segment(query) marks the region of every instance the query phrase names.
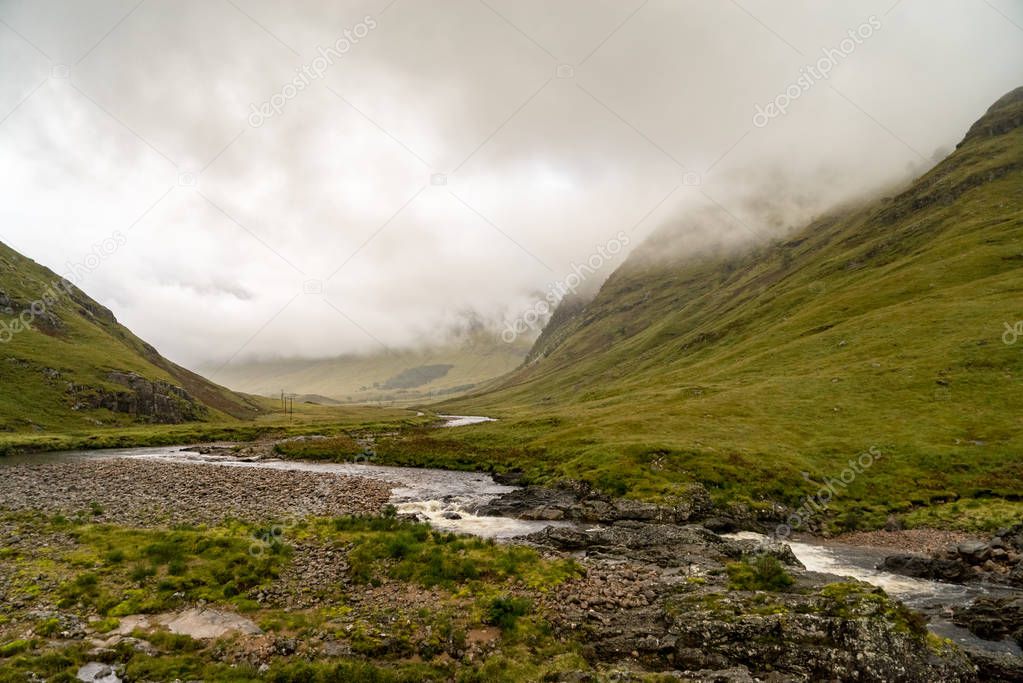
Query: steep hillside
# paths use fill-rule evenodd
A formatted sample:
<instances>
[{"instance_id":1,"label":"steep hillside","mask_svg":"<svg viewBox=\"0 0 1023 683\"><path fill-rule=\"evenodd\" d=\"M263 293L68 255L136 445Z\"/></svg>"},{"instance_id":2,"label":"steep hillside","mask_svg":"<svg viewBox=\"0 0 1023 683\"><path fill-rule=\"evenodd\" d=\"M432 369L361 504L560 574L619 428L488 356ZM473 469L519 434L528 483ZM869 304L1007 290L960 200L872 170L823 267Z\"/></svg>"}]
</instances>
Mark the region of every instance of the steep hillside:
<instances>
[{"instance_id":1,"label":"steep hillside","mask_svg":"<svg viewBox=\"0 0 1023 683\"><path fill-rule=\"evenodd\" d=\"M843 490L832 508L844 510L854 527L859 516L876 519L964 496L985 507L1023 497L1023 335L1008 334L1023 316L1023 87L1001 98L971 129L956 151L900 194L824 217L785 241L732 252L685 254L686 220L658 234L609 279L593 303L559 320L557 330L542 337L533 362L504 379L498 389L448 403L443 409L504 417L457 438L471 441L468 450L505 467L522 467L538 476L580 476L637 496L657 497L694 478L709 485L718 496L745 496L793 502L842 472L850 458L872 449L884 455ZM503 456L499 444L515 445L517 455Z\"/></svg>"},{"instance_id":2,"label":"steep hillside","mask_svg":"<svg viewBox=\"0 0 1023 683\"><path fill-rule=\"evenodd\" d=\"M0 243L0 432L43 432L140 423L179 423L220 419L251 419L262 411L257 404L166 360L155 350L117 322L112 313L75 287L64 283L56 274Z\"/></svg>"}]
</instances>

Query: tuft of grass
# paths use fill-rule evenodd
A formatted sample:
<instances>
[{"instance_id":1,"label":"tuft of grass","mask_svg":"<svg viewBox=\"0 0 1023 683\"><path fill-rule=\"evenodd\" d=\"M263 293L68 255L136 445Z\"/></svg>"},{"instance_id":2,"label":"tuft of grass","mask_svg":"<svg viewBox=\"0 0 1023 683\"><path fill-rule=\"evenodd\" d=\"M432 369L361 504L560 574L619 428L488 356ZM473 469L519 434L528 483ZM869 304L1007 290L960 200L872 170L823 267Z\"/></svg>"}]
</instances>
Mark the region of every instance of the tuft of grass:
<instances>
[{"instance_id":1,"label":"tuft of grass","mask_svg":"<svg viewBox=\"0 0 1023 683\"><path fill-rule=\"evenodd\" d=\"M787 590L794 584L794 580L777 558L769 555L759 555L751 559L728 564L726 568L729 579L729 588L733 590L752 591L767 591L778 592Z\"/></svg>"},{"instance_id":2,"label":"tuft of grass","mask_svg":"<svg viewBox=\"0 0 1023 683\"><path fill-rule=\"evenodd\" d=\"M500 545L488 540L434 531L427 524L415 524L392 517L342 517L331 521L326 531L338 534L352 546L348 554L350 570L354 580L365 583L377 583L383 576L428 587L440 586L450 588L477 581L499 582L514 579L538 590L545 590L579 574L582 568L572 560L545 561L531 548Z\"/></svg>"},{"instance_id":3,"label":"tuft of grass","mask_svg":"<svg viewBox=\"0 0 1023 683\"><path fill-rule=\"evenodd\" d=\"M527 598L505 595L500 595L490 600L486 610L485 623L498 627L503 631L508 631L514 629L519 619L530 614L533 609L532 601Z\"/></svg>"}]
</instances>

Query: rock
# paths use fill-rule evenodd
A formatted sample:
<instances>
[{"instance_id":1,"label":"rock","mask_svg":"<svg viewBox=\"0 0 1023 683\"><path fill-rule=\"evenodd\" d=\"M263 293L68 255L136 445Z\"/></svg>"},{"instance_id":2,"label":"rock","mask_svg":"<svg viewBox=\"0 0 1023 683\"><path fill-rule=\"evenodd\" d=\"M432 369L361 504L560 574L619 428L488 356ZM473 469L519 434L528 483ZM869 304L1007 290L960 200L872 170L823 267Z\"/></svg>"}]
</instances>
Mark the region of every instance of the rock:
<instances>
[{"instance_id":1,"label":"rock","mask_svg":"<svg viewBox=\"0 0 1023 683\"><path fill-rule=\"evenodd\" d=\"M960 544L955 548L958 555L972 564L976 565L980 565L987 561L991 556L991 547L986 543L975 541L968 541Z\"/></svg>"},{"instance_id":2,"label":"rock","mask_svg":"<svg viewBox=\"0 0 1023 683\"><path fill-rule=\"evenodd\" d=\"M940 559L917 555L900 554L886 557L878 568L894 573L912 577L943 581L954 583L963 583L976 578L976 571L969 565L961 560Z\"/></svg>"},{"instance_id":3,"label":"rock","mask_svg":"<svg viewBox=\"0 0 1023 683\"><path fill-rule=\"evenodd\" d=\"M651 524L627 521L604 527L585 529L574 527L550 527L526 537L529 542L563 551L573 552L584 551L589 555L604 557L614 557L666 567L697 565L735 560L754 552L756 543L727 540L699 525ZM784 550L791 554L791 550L786 545ZM791 560L798 563L792 555Z\"/></svg>"},{"instance_id":4,"label":"rock","mask_svg":"<svg viewBox=\"0 0 1023 683\"><path fill-rule=\"evenodd\" d=\"M731 533L740 529L736 520L730 517L724 516L713 516L702 521L703 526L716 533L720 534L727 533Z\"/></svg>"},{"instance_id":5,"label":"rock","mask_svg":"<svg viewBox=\"0 0 1023 683\"><path fill-rule=\"evenodd\" d=\"M110 666L96 662L92 662L86 664L79 669L77 673L77 679L86 683L121 683L121 680L115 671Z\"/></svg>"},{"instance_id":6,"label":"rock","mask_svg":"<svg viewBox=\"0 0 1023 683\"><path fill-rule=\"evenodd\" d=\"M953 618L954 623L967 629L975 635L986 640L999 641L1011 636L1023 647L1023 596L1007 598L978 598L970 606L955 611Z\"/></svg>"},{"instance_id":7,"label":"rock","mask_svg":"<svg viewBox=\"0 0 1023 683\"><path fill-rule=\"evenodd\" d=\"M966 648L965 652L977 670L977 679L986 683L1017 683L1023 680L1023 659L1006 653L996 653L976 648Z\"/></svg>"},{"instance_id":8,"label":"rock","mask_svg":"<svg viewBox=\"0 0 1023 683\"><path fill-rule=\"evenodd\" d=\"M709 495L703 487L697 484L691 485L686 492L676 496L669 506L621 498L613 498L593 490L589 483L574 481L565 481L554 488L535 486L528 486L503 495L480 508L478 514L492 516L507 516L530 520L550 521L563 520L609 524L621 521L637 521L681 524L702 519L708 515L712 508Z\"/></svg>"},{"instance_id":9,"label":"rock","mask_svg":"<svg viewBox=\"0 0 1023 683\"><path fill-rule=\"evenodd\" d=\"M128 391L117 391L104 388L72 384L69 389L76 410L105 408L114 412L129 414L153 422L165 424L177 424L205 419L209 413L208 408L196 400L182 388L161 380L152 381L133 372L110 371L105 378L108 382L126 387Z\"/></svg>"},{"instance_id":10,"label":"rock","mask_svg":"<svg viewBox=\"0 0 1023 683\"><path fill-rule=\"evenodd\" d=\"M459 520L463 519L462 515L456 512L449 511L443 513L442 518L449 520Z\"/></svg>"},{"instance_id":11,"label":"rock","mask_svg":"<svg viewBox=\"0 0 1023 683\"><path fill-rule=\"evenodd\" d=\"M881 566L891 572L922 578L927 578L959 583L971 581L980 581L1003 584L1023 588L1023 561L1021 557L1023 542L1023 523L1000 530L987 542L976 540L963 541L941 552L936 552L930 558L903 554L887 557Z\"/></svg>"},{"instance_id":12,"label":"rock","mask_svg":"<svg viewBox=\"0 0 1023 683\"><path fill-rule=\"evenodd\" d=\"M164 625L173 633L187 635L196 639L216 639L230 633L238 633L246 635L258 635L263 632L250 620L232 613L215 610L201 609L192 609L172 615L157 616L156 621Z\"/></svg>"}]
</instances>

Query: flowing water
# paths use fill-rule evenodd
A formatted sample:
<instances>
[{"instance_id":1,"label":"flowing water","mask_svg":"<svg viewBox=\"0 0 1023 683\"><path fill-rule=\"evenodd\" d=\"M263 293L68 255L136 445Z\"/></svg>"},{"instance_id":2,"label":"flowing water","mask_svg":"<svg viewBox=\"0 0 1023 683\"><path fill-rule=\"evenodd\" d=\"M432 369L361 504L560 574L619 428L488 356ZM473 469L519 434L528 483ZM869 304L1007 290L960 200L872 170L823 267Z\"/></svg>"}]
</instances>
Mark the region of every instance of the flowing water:
<instances>
[{"instance_id":1,"label":"flowing water","mask_svg":"<svg viewBox=\"0 0 1023 683\"><path fill-rule=\"evenodd\" d=\"M392 503L400 513L415 513L440 530L501 539L525 535L559 523L480 516L475 511L495 498L516 488L496 483L489 474L418 468L391 467L356 463L325 463L272 460L245 460L217 455L204 455L175 446L94 451L75 451L0 458L0 467L29 463L64 462L93 458L128 458L228 466L328 473L368 478L392 484ZM960 643L1023 656L1023 651L1011 640L996 643L979 639L951 623L951 609L964 607L978 597L1011 595L1011 590L974 584L963 586L900 576L875 569L889 550L877 548L793 541L788 543L799 560L811 571L860 580L882 588L889 594L931 617L931 631ZM491 418L468 416L443 416L447 421L443 427L451 428L486 422ZM745 532L728 536L743 539L766 540L766 536Z\"/></svg>"},{"instance_id":2,"label":"flowing water","mask_svg":"<svg viewBox=\"0 0 1023 683\"><path fill-rule=\"evenodd\" d=\"M1000 642L985 641L974 636L968 631L951 623L951 609L965 607L978 597L1001 597L1019 593L1003 587L979 584L960 585L907 577L883 571L876 568L886 555L893 554L891 549L835 544L824 545L795 541L786 541L796 556L809 571L856 579L882 588L890 595L897 598L907 605L930 616L930 629L935 633L964 645L980 647L987 650L1023 656L1023 650L1010 638ZM749 532L725 535L730 538L766 541L768 536Z\"/></svg>"}]
</instances>

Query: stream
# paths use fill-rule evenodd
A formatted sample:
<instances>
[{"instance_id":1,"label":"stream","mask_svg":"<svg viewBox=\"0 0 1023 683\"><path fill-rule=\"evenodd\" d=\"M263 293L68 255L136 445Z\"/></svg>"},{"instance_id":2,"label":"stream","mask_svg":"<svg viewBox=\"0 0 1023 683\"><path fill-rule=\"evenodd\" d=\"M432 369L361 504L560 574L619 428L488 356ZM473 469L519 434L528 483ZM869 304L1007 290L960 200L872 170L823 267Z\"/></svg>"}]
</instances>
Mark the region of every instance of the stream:
<instances>
[{"instance_id":1,"label":"stream","mask_svg":"<svg viewBox=\"0 0 1023 683\"><path fill-rule=\"evenodd\" d=\"M5 457L0 459L0 467L29 463L65 462L94 458L127 458L168 462L199 463L221 466L316 472L362 477L387 483L392 486L391 502L401 514L415 514L440 530L498 539L507 539L526 535L555 525L568 526L569 522L530 521L504 517L479 516L475 511L495 498L517 488L496 483L489 474L421 468L394 467L357 463L329 463L271 460L234 459L220 455L205 455L176 446L93 451L74 451ZM978 597L1012 595L1013 591L999 587L974 584L964 586L911 578L880 571L875 568L891 549L800 541L787 541L796 556L810 571L860 580L882 588L890 595L927 614L932 632L965 645L1023 656L1023 651L1011 640L996 642L981 640L951 622L951 608L965 606ZM470 416L443 416L447 421L442 427L455 428L490 421L490 418ZM765 536L748 531L726 536L737 539L767 540Z\"/></svg>"},{"instance_id":2,"label":"stream","mask_svg":"<svg viewBox=\"0 0 1023 683\"><path fill-rule=\"evenodd\" d=\"M951 622L951 608L965 606L980 597L1005 597L1018 593L1005 587L974 583L965 585L946 583L903 576L882 571L876 568L886 555L893 554L891 549L830 543L826 545L789 540L784 541L809 571L855 579L884 589L891 596L897 598L907 605L926 614L930 619L929 628L934 633L963 645L977 647L994 652L1003 652L1023 657L1023 650L1011 639L995 642L978 638L965 629ZM724 535L729 538L766 541L768 537L750 531Z\"/></svg>"}]
</instances>

